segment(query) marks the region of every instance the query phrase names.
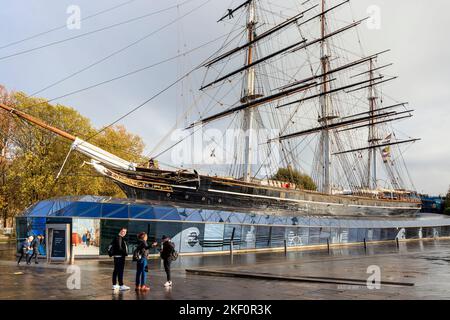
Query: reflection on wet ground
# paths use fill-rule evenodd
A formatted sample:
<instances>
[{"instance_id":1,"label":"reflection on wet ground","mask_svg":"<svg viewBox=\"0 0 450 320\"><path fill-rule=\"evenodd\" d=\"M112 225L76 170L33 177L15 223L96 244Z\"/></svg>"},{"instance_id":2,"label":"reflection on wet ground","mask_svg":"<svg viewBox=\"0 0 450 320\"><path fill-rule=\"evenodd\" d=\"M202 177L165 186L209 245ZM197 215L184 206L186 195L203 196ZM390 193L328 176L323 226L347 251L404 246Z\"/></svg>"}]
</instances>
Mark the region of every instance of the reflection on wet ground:
<instances>
[{"instance_id":1,"label":"reflection on wet ground","mask_svg":"<svg viewBox=\"0 0 450 320\"><path fill-rule=\"evenodd\" d=\"M0 282L2 286L0 293L0 299L105 299L109 300L173 299L450 299L450 240L427 240L401 243L398 249L396 244L369 245L366 252L363 247L346 247L331 249L330 254L326 250L316 251L296 251L285 253L255 253L247 254L211 256L195 256L181 257L173 263L173 289L164 289L165 275L159 260L150 260L149 265L150 272L148 277L151 289L148 293L138 294L133 291L122 293L112 293L111 286L112 260L103 260L77 260L74 264L80 268L80 289L69 290L73 285L73 273L67 273L67 266L55 264L49 265L43 260L38 264L16 266L13 244L0 244ZM185 269L224 271L248 274L262 274L272 276L272 279L259 279L200 275L187 273ZM379 266L381 282L408 283L415 285L409 286L381 285L381 289L369 289L364 283L372 273L368 273L368 266ZM350 279L357 279L360 285L273 280L274 277ZM135 264L128 260L125 275L126 283L133 288L135 272Z\"/></svg>"}]
</instances>

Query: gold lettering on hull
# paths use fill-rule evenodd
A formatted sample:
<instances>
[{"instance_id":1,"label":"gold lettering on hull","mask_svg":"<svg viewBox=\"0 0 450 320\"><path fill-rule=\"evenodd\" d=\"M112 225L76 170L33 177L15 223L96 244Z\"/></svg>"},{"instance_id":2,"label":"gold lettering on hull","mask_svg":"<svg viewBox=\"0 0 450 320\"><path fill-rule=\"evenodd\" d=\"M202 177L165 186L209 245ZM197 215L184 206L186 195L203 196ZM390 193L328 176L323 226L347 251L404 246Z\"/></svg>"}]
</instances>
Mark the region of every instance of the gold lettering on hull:
<instances>
[{"instance_id":1,"label":"gold lettering on hull","mask_svg":"<svg viewBox=\"0 0 450 320\"><path fill-rule=\"evenodd\" d=\"M173 188L169 185L154 183L153 182L141 181L125 177L115 173L107 169L106 170L105 174L112 179L132 187L134 187L142 189L152 190L164 192L168 192L172 193L173 192Z\"/></svg>"}]
</instances>

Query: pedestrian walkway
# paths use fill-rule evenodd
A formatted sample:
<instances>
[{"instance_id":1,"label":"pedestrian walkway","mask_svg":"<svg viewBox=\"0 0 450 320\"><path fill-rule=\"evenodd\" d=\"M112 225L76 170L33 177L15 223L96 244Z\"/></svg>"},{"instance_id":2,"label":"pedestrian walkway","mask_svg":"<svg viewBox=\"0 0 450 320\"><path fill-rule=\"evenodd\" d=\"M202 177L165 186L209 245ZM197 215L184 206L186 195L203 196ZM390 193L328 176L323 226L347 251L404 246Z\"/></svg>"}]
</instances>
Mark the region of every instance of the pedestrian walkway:
<instances>
[{"instance_id":1,"label":"pedestrian walkway","mask_svg":"<svg viewBox=\"0 0 450 320\"><path fill-rule=\"evenodd\" d=\"M2 286L0 293L0 299L150 299L284 299L450 299L450 240L431 240L400 243L398 249L396 244L369 245L366 252L363 247L350 247L318 251L302 251L283 253L265 253L212 256L195 256L181 257L173 263L172 271L174 284L172 289L164 289L165 275L160 260L149 260L149 279L151 290L145 294L137 294L133 291L121 293L112 293L111 286L112 260L77 260L74 265L80 269L80 290L70 290L67 285L71 273L67 273L67 265L48 264L44 261L37 265L25 266L17 266L14 260L14 246L0 245L0 282ZM369 277L374 266L380 268L381 288L372 290L368 288L365 281ZM244 277L225 277L218 274L204 274L186 271L185 269L219 271L248 275ZM126 284L134 288L135 264L128 260L125 275ZM331 281L300 281L303 279L327 279ZM333 281L337 279L351 279L359 281ZM252 277L252 275L265 275L265 277Z\"/></svg>"}]
</instances>

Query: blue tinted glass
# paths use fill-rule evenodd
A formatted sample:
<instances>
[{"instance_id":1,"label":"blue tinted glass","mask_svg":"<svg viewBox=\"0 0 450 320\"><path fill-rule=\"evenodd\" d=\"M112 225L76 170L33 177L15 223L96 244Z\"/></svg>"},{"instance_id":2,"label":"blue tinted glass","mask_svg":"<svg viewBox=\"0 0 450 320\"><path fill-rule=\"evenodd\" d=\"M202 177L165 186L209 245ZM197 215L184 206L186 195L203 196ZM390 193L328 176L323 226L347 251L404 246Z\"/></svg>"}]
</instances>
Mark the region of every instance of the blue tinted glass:
<instances>
[{"instance_id":1,"label":"blue tinted glass","mask_svg":"<svg viewBox=\"0 0 450 320\"><path fill-rule=\"evenodd\" d=\"M28 215L31 216L42 217L46 217L51 211L52 207L54 203L53 201L40 201L31 209Z\"/></svg>"},{"instance_id":2,"label":"blue tinted glass","mask_svg":"<svg viewBox=\"0 0 450 320\"><path fill-rule=\"evenodd\" d=\"M71 216L78 217L86 217L99 218L101 215L101 204L97 203L89 202L79 202L74 205L75 206L70 206L71 212Z\"/></svg>"},{"instance_id":3,"label":"blue tinted glass","mask_svg":"<svg viewBox=\"0 0 450 320\"><path fill-rule=\"evenodd\" d=\"M234 213L234 217L236 220L236 222L240 223L244 223L245 219L248 214L244 213Z\"/></svg>"},{"instance_id":4,"label":"blue tinted glass","mask_svg":"<svg viewBox=\"0 0 450 320\"><path fill-rule=\"evenodd\" d=\"M120 218L127 219L129 218L128 211L128 205L118 204L108 204L104 203L103 205L102 203L102 217L115 218Z\"/></svg>"},{"instance_id":5,"label":"blue tinted glass","mask_svg":"<svg viewBox=\"0 0 450 320\"><path fill-rule=\"evenodd\" d=\"M152 206L136 205L131 205L129 208L130 214L130 218L133 219L155 219L155 215Z\"/></svg>"},{"instance_id":6,"label":"blue tinted glass","mask_svg":"<svg viewBox=\"0 0 450 320\"><path fill-rule=\"evenodd\" d=\"M155 219L162 220L182 220L179 214L178 215L178 211L176 208L164 207L156 207L155 205L154 209Z\"/></svg>"},{"instance_id":7,"label":"blue tinted glass","mask_svg":"<svg viewBox=\"0 0 450 320\"><path fill-rule=\"evenodd\" d=\"M202 217L201 211L195 210L193 211L191 211L188 216L185 220L186 221L191 221L202 222L204 221L203 216Z\"/></svg>"},{"instance_id":8,"label":"blue tinted glass","mask_svg":"<svg viewBox=\"0 0 450 320\"><path fill-rule=\"evenodd\" d=\"M203 251L222 251L224 232L224 224L206 224L205 227L203 243Z\"/></svg>"}]
</instances>

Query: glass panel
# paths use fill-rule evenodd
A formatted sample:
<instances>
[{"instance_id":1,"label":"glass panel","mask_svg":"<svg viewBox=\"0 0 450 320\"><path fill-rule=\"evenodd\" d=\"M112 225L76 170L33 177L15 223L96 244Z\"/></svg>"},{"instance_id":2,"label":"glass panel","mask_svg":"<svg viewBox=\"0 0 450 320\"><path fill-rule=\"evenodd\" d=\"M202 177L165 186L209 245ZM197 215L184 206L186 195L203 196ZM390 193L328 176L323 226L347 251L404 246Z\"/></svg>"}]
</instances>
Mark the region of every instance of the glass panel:
<instances>
[{"instance_id":1,"label":"glass panel","mask_svg":"<svg viewBox=\"0 0 450 320\"><path fill-rule=\"evenodd\" d=\"M152 206L135 205L131 205L129 208L130 216L131 219L155 219L155 217Z\"/></svg>"},{"instance_id":2,"label":"glass panel","mask_svg":"<svg viewBox=\"0 0 450 320\"><path fill-rule=\"evenodd\" d=\"M151 224L151 231L158 243L160 243L163 235L165 235L171 238L173 243L175 244L175 249L180 252L182 227L183 223L179 222L170 222L158 221ZM157 252L155 247L154 252Z\"/></svg>"},{"instance_id":3,"label":"glass panel","mask_svg":"<svg viewBox=\"0 0 450 320\"><path fill-rule=\"evenodd\" d=\"M100 255L107 255L107 249L109 245L112 241L118 234L121 228L123 227L128 229L128 220L120 220L102 219L100 223ZM127 233L125 239L128 243L129 239L129 234ZM133 252L129 248L129 253Z\"/></svg>"},{"instance_id":4,"label":"glass panel","mask_svg":"<svg viewBox=\"0 0 450 320\"><path fill-rule=\"evenodd\" d=\"M19 252L20 246L20 245L26 238L28 236L27 231L27 218L25 217L17 217L16 220L16 224L17 252Z\"/></svg>"},{"instance_id":5,"label":"glass panel","mask_svg":"<svg viewBox=\"0 0 450 320\"><path fill-rule=\"evenodd\" d=\"M225 225L223 224L206 224L205 227L205 231L203 243L203 251L221 251L223 246L224 233L224 229Z\"/></svg>"},{"instance_id":6,"label":"glass panel","mask_svg":"<svg viewBox=\"0 0 450 320\"><path fill-rule=\"evenodd\" d=\"M450 236L450 226L442 226L441 228L441 232L440 236L442 237L446 237Z\"/></svg>"},{"instance_id":7,"label":"glass panel","mask_svg":"<svg viewBox=\"0 0 450 320\"><path fill-rule=\"evenodd\" d=\"M309 228L309 239L308 243L311 245L319 244L320 242L320 228Z\"/></svg>"},{"instance_id":8,"label":"glass panel","mask_svg":"<svg viewBox=\"0 0 450 320\"><path fill-rule=\"evenodd\" d=\"M418 239L419 237L419 228L406 228L405 232L406 236L406 239Z\"/></svg>"},{"instance_id":9,"label":"glass panel","mask_svg":"<svg viewBox=\"0 0 450 320\"><path fill-rule=\"evenodd\" d=\"M330 243L340 243L339 234L339 228L333 227L334 228L330 228Z\"/></svg>"},{"instance_id":10,"label":"glass panel","mask_svg":"<svg viewBox=\"0 0 450 320\"><path fill-rule=\"evenodd\" d=\"M64 216L81 217L86 217L99 218L101 215L101 204L97 203L77 202L76 202L67 207L64 211Z\"/></svg>"},{"instance_id":11,"label":"glass panel","mask_svg":"<svg viewBox=\"0 0 450 320\"><path fill-rule=\"evenodd\" d=\"M72 243L75 255L99 255L100 251L100 219L73 218L72 227Z\"/></svg>"},{"instance_id":12,"label":"glass panel","mask_svg":"<svg viewBox=\"0 0 450 320\"><path fill-rule=\"evenodd\" d=\"M270 227L260 226L259 225L256 229L256 248L265 248L270 247Z\"/></svg>"},{"instance_id":13,"label":"glass panel","mask_svg":"<svg viewBox=\"0 0 450 320\"><path fill-rule=\"evenodd\" d=\"M118 204L106 204L106 203L102 205L102 217L127 219L129 218L128 209L128 205Z\"/></svg>"},{"instance_id":14,"label":"glass panel","mask_svg":"<svg viewBox=\"0 0 450 320\"><path fill-rule=\"evenodd\" d=\"M240 249L246 249L255 248L256 242L256 227L254 226L253 226L246 225L242 226L241 238L241 242Z\"/></svg>"},{"instance_id":15,"label":"glass panel","mask_svg":"<svg viewBox=\"0 0 450 320\"><path fill-rule=\"evenodd\" d=\"M203 222L204 221L203 217L199 211L198 210L194 210L194 211L189 212L189 214L185 219L185 221L199 222Z\"/></svg>"},{"instance_id":16,"label":"glass panel","mask_svg":"<svg viewBox=\"0 0 450 320\"><path fill-rule=\"evenodd\" d=\"M287 227L289 228L285 228L285 237L287 241L287 245L288 247L292 247L301 245L301 240L299 236L299 229L301 228L293 227Z\"/></svg>"},{"instance_id":17,"label":"glass panel","mask_svg":"<svg viewBox=\"0 0 450 320\"><path fill-rule=\"evenodd\" d=\"M349 229L345 228L340 228L339 231L339 242L342 243L348 243L349 241Z\"/></svg>"},{"instance_id":18,"label":"glass panel","mask_svg":"<svg viewBox=\"0 0 450 320\"><path fill-rule=\"evenodd\" d=\"M271 234L271 239L270 246L273 247L284 247L285 233L285 227L272 227Z\"/></svg>"},{"instance_id":19,"label":"glass panel","mask_svg":"<svg viewBox=\"0 0 450 320\"><path fill-rule=\"evenodd\" d=\"M322 227L324 228L320 228L320 243L322 244L326 244L328 239L329 242L330 240L331 235L330 232L330 228L328 228Z\"/></svg>"},{"instance_id":20,"label":"glass panel","mask_svg":"<svg viewBox=\"0 0 450 320\"><path fill-rule=\"evenodd\" d=\"M224 228L223 243L223 250L227 251L230 250L230 245L232 239L233 241L233 249L238 249L240 248L242 227L239 225L234 225L226 224Z\"/></svg>"},{"instance_id":21,"label":"glass panel","mask_svg":"<svg viewBox=\"0 0 450 320\"><path fill-rule=\"evenodd\" d=\"M37 217L39 218L33 217L35 218L28 218L28 224L27 231L29 236L32 236L36 237L38 235L45 235L46 223L46 218L44 217Z\"/></svg>"},{"instance_id":22,"label":"glass panel","mask_svg":"<svg viewBox=\"0 0 450 320\"><path fill-rule=\"evenodd\" d=\"M174 242L180 242L179 252L202 252L203 250L202 246L203 244L205 224L200 224L182 223L182 230L181 234L176 235L173 239Z\"/></svg>"},{"instance_id":23,"label":"glass panel","mask_svg":"<svg viewBox=\"0 0 450 320\"><path fill-rule=\"evenodd\" d=\"M356 230L358 230L357 238L357 242L363 242L365 238L367 242L367 238L366 234L367 230L363 228L360 228Z\"/></svg>"},{"instance_id":24,"label":"glass panel","mask_svg":"<svg viewBox=\"0 0 450 320\"><path fill-rule=\"evenodd\" d=\"M401 228L397 230L397 235L396 233L395 239L403 240L406 239L406 230L405 228Z\"/></svg>"},{"instance_id":25,"label":"glass panel","mask_svg":"<svg viewBox=\"0 0 450 320\"><path fill-rule=\"evenodd\" d=\"M128 238L129 252L133 252L137 245L137 239L138 241L137 235L141 232L146 232L148 236L148 238L147 242L149 245L155 241L155 235L151 233L150 227L150 223L145 221L142 221L130 220L128 226Z\"/></svg>"},{"instance_id":26,"label":"glass panel","mask_svg":"<svg viewBox=\"0 0 450 320\"><path fill-rule=\"evenodd\" d=\"M354 228L351 228L347 230L349 230L348 237L348 243L353 243L358 242L358 229Z\"/></svg>"},{"instance_id":27,"label":"glass panel","mask_svg":"<svg viewBox=\"0 0 450 320\"><path fill-rule=\"evenodd\" d=\"M154 209L155 219L162 220L171 220L178 221L182 220L178 211L176 208L164 207L154 207Z\"/></svg>"},{"instance_id":28,"label":"glass panel","mask_svg":"<svg viewBox=\"0 0 450 320\"><path fill-rule=\"evenodd\" d=\"M46 217L50 212L54 203L53 201L40 201L32 208L30 214L29 212L29 216L35 216Z\"/></svg>"}]
</instances>

